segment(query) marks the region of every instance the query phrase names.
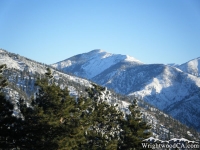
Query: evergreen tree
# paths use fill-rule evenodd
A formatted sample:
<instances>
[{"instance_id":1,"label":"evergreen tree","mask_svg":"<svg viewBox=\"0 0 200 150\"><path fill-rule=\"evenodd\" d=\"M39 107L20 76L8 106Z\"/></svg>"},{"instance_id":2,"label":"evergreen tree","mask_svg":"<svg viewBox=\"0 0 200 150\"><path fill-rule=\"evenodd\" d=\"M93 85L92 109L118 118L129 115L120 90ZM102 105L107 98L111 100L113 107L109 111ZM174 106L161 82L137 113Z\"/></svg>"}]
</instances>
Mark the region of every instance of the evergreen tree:
<instances>
[{"instance_id":1,"label":"evergreen tree","mask_svg":"<svg viewBox=\"0 0 200 150\"><path fill-rule=\"evenodd\" d=\"M2 64L4 65L0 65L0 81L1 79L0 84L0 90L2 90L2 88L6 87L8 85L8 81L4 78L3 77L2 75L4 70L7 68L6 64Z\"/></svg>"},{"instance_id":2,"label":"evergreen tree","mask_svg":"<svg viewBox=\"0 0 200 150\"><path fill-rule=\"evenodd\" d=\"M94 149L98 150L105 149L117 149L118 144L119 140L120 128L118 124L123 118L123 116L122 112L117 109L116 106L107 103L108 98L109 100L108 92L105 87L101 87L95 84L93 84L93 88L86 89L88 93L89 97L93 100L93 111L91 120L93 123L89 130L88 131L87 137L88 141L88 149Z\"/></svg>"},{"instance_id":3,"label":"evergreen tree","mask_svg":"<svg viewBox=\"0 0 200 150\"><path fill-rule=\"evenodd\" d=\"M21 124L21 136L25 138L19 140L20 146L20 148L25 149L38 149L43 150L48 149L53 150L58 148L58 145L55 140L56 136L53 135L55 134L57 128L51 123L52 119L49 117L53 115L50 111L52 106L52 110L54 109L58 109L59 111L59 107L57 107L56 103L58 96L58 92L60 89L54 85L55 86L52 86L48 85L48 79L46 78L47 79L38 80L36 84L37 85L39 89L37 94L36 99L32 99L32 105L28 108L25 101L21 99L18 104L18 106L20 110L22 115L23 121Z\"/></svg>"},{"instance_id":4,"label":"evergreen tree","mask_svg":"<svg viewBox=\"0 0 200 150\"><path fill-rule=\"evenodd\" d=\"M19 118L14 117L13 114L13 103L12 105L8 99L7 101L2 91L3 88L8 85L8 81L1 76L0 77L0 97L0 149L7 149L16 148L17 146L17 140L19 135L17 130L16 127L17 124L16 123L18 119ZM0 73L2 74L4 69L6 69L6 65L0 65Z\"/></svg>"},{"instance_id":5,"label":"evergreen tree","mask_svg":"<svg viewBox=\"0 0 200 150\"><path fill-rule=\"evenodd\" d=\"M45 139L45 135L51 128L47 121L44 120L43 114L43 110L39 107L35 105L32 107L27 107L27 105L25 101L21 99L20 98L18 105L19 108L21 112L23 120L20 124L20 133L21 137L18 141L18 142L20 145L20 149L25 149L36 150L34 149L44 150L49 147L51 147L48 149L56 149L56 144Z\"/></svg>"},{"instance_id":6,"label":"evergreen tree","mask_svg":"<svg viewBox=\"0 0 200 150\"><path fill-rule=\"evenodd\" d=\"M13 105L7 100L6 100L4 95L1 91L0 96L0 149L5 149L12 148L14 147L15 137L14 139L15 133L15 126L14 126L16 121L16 117L13 116Z\"/></svg>"},{"instance_id":7,"label":"evergreen tree","mask_svg":"<svg viewBox=\"0 0 200 150\"><path fill-rule=\"evenodd\" d=\"M52 72L51 72L50 68L47 68L47 72L45 74L49 79L53 78Z\"/></svg>"},{"instance_id":8,"label":"evergreen tree","mask_svg":"<svg viewBox=\"0 0 200 150\"><path fill-rule=\"evenodd\" d=\"M120 149L132 150L136 150L143 149L141 144L143 140L148 138L149 136L150 138L151 132L148 130L151 129L151 128L152 127L142 120L141 114L138 108L137 104L137 100L135 99L133 102L133 104L129 106L129 108L130 114L125 114L125 118L121 123L121 127L123 131L120 136L120 137L122 141L119 145Z\"/></svg>"},{"instance_id":9,"label":"evergreen tree","mask_svg":"<svg viewBox=\"0 0 200 150\"><path fill-rule=\"evenodd\" d=\"M70 101L71 107L70 105L66 103L67 107L68 109L63 109L62 116L60 121L62 121L62 127L66 129L67 130L59 142L63 142L61 143L59 143L60 148L63 149L67 149L65 148L72 149L81 149L79 150L85 149L85 148L87 144L87 140L85 137L85 136L87 133L88 128L91 126L91 115L92 111L91 107L91 103L90 99L87 99L83 97L79 97L76 102L73 98L73 101ZM70 106L71 108L68 107Z\"/></svg>"}]
</instances>

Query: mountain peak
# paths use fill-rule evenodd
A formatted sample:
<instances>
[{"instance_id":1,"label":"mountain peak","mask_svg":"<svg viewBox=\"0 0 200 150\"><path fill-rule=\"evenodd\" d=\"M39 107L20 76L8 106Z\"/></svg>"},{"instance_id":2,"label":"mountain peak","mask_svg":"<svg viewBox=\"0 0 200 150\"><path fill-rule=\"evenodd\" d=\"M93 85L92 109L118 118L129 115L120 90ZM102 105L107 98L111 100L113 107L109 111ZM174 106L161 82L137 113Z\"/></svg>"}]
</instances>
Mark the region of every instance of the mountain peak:
<instances>
[{"instance_id":1,"label":"mountain peak","mask_svg":"<svg viewBox=\"0 0 200 150\"><path fill-rule=\"evenodd\" d=\"M122 60L132 62L142 63L142 62L138 60L131 56L127 55L115 54L107 52L101 49L95 49L87 53L84 54L101 54L101 58L103 59L107 57L118 57L118 60L120 58Z\"/></svg>"},{"instance_id":2,"label":"mountain peak","mask_svg":"<svg viewBox=\"0 0 200 150\"><path fill-rule=\"evenodd\" d=\"M95 50L91 50L90 52L94 52L98 53L105 52L104 50L100 49L93 49Z\"/></svg>"},{"instance_id":3,"label":"mountain peak","mask_svg":"<svg viewBox=\"0 0 200 150\"><path fill-rule=\"evenodd\" d=\"M179 66L178 67L178 68L187 73L191 74L195 76L200 77L200 64L199 66L200 62L200 57L198 57L196 58L191 60Z\"/></svg>"},{"instance_id":4,"label":"mountain peak","mask_svg":"<svg viewBox=\"0 0 200 150\"><path fill-rule=\"evenodd\" d=\"M52 65L53 66L59 69L61 69L67 72L74 72L75 75L90 79L94 77L100 73L104 71L110 67L119 63L124 63L122 62L130 63L130 65L137 64L143 64L140 61L132 57L127 55L115 54L109 53L101 49L95 49L91 51L89 51L89 52L77 55L65 60Z\"/></svg>"}]
</instances>

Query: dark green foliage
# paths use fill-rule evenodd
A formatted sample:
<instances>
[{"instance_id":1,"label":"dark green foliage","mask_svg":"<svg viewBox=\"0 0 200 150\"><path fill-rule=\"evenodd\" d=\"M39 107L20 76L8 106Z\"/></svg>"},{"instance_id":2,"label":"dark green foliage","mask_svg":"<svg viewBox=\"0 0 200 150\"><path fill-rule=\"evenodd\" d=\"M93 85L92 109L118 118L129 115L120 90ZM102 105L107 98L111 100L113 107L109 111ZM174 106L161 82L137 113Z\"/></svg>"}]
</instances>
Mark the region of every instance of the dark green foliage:
<instances>
[{"instance_id":1,"label":"dark green foliage","mask_svg":"<svg viewBox=\"0 0 200 150\"><path fill-rule=\"evenodd\" d=\"M0 89L2 89L2 88L7 86L8 85L8 81L5 79L0 75L0 81L1 79L0 84ZM6 68L7 68L6 64L2 64L4 65L0 65L0 73L1 75Z\"/></svg>"},{"instance_id":2,"label":"dark green foliage","mask_svg":"<svg viewBox=\"0 0 200 150\"><path fill-rule=\"evenodd\" d=\"M5 99L4 95L1 92L0 95L0 149L3 149L15 147L14 145L16 140L15 137L16 136L15 129L15 123L17 122L17 118L12 115L13 113L13 106L9 101Z\"/></svg>"},{"instance_id":3,"label":"dark green foliage","mask_svg":"<svg viewBox=\"0 0 200 150\"><path fill-rule=\"evenodd\" d=\"M51 79L52 77L53 79L53 76L51 72L50 68L47 68L47 72L45 74L47 77Z\"/></svg>"},{"instance_id":4,"label":"dark green foliage","mask_svg":"<svg viewBox=\"0 0 200 150\"><path fill-rule=\"evenodd\" d=\"M6 64L2 64L4 65L0 65L0 74L2 74L5 68L6 69L7 68Z\"/></svg>"},{"instance_id":5,"label":"dark green foliage","mask_svg":"<svg viewBox=\"0 0 200 150\"><path fill-rule=\"evenodd\" d=\"M89 149L117 149L118 142L119 138L120 128L118 124L119 124L119 122L123 117L122 113L117 110L116 107L112 106L111 106L105 102L99 102L98 105L94 106L94 111L92 115L92 120L93 124L92 125L88 131L87 139L89 140Z\"/></svg>"},{"instance_id":6,"label":"dark green foliage","mask_svg":"<svg viewBox=\"0 0 200 150\"><path fill-rule=\"evenodd\" d=\"M147 123L142 120L140 111L137 108L137 102L138 101L134 100L132 105L129 106L130 114L126 114L125 116L125 120L123 120L121 126L123 131L121 135L122 143L120 143L120 149L124 149L129 150L135 149L140 150L138 149L143 149L141 144L143 140L149 138L151 134L151 132L149 132L149 129L151 129L151 126L147 124Z\"/></svg>"},{"instance_id":7,"label":"dark green foliage","mask_svg":"<svg viewBox=\"0 0 200 150\"><path fill-rule=\"evenodd\" d=\"M36 106L32 107L34 108L28 107L27 107L25 102L22 100L20 100L19 103L19 107L23 116L24 119L22 123L21 121L21 129L20 134L21 132L21 137L23 137L19 142L21 143L20 148L25 149L43 149L45 150L47 148L54 150L52 149L56 149L57 145L57 144L51 141L47 140L46 136L48 132L49 133L52 126L48 124L48 122L44 120L43 111L40 107Z\"/></svg>"},{"instance_id":8,"label":"dark green foliage","mask_svg":"<svg viewBox=\"0 0 200 150\"><path fill-rule=\"evenodd\" d=\"M17 127L18 125L17 123L22 120L13 116L13 104L10 103L10 101L6 100L4 95L1 90L0 92L0 149L5 149L16 148L18 143L17 142L19 136L19 131ZM0 89L2 90L8 84L6 79L5 79L1 76L0 75L0 79L2 79L0 82ZM6 67L6 65L2 65L1 64L0 69L1 74Z\"/></svg>"}]
</instances>

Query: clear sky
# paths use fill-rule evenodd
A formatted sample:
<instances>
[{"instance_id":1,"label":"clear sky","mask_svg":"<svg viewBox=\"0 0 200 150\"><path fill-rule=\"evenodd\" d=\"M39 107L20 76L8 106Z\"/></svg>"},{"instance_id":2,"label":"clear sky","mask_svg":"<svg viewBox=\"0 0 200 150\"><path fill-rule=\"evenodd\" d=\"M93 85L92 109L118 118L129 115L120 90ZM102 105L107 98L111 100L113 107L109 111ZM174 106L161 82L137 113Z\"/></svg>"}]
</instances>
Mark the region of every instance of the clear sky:
<instances>
[{"instance_id":1,"label":"clear sky","mask_svg":"<svg viewBox=\"0 0 200 150\"><path fill-rule=\"evenodd\" d=\"M195 58L200 57L200 0L0 0L0 47L10 52L18 54L43 63L50 64L57 62L78 54L88 52L94 49L102 49L111 53L129 55L145 63L174 63L181 64Z\"/></svg>"}]
</instances>

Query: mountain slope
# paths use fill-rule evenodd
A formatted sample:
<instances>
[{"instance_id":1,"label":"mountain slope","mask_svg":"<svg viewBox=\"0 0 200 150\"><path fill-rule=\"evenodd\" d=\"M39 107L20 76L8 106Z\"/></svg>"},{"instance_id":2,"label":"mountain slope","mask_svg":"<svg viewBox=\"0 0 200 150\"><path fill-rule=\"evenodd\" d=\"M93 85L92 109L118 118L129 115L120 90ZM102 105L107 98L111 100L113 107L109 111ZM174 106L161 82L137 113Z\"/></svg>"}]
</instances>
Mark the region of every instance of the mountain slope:
<instances>
[{"instance_id":1,"label":"mountain slope","mask_svg":"<svg viewBox=\"0 0 200 150\"><path fill-rule=\"evenodd\" d=\"M119 63L121 64L117 64L111 67L105 71L93 78L91 79L95 82L104 86L107 86L108 88L115 89L115 91L119 93L128 95L129 94L132 92L140 90L142 86L159 73L163 72L162 71L162 66L164 65L153 65L155 64L149 65L132 65L129 63Z\"/></svg>"},{"instance_id":2,"label":"mountain slope","mask_svg":"<svg viewBox=\"0 0 200 150\"><path fill-rule=\"evenodd\" d=\"M198 58L191 60L179 66L175 66L178 68L187 73L191 74L195 76L200 77L200 57L198 57Z\"/></svg>"},{"instance_id":3,"label":"mountain slope","mask_svg":"<svg viewBox=\"0 0 200 150\"><path fill-rule=\"evenodd\" d=\"M5 74L8 79L14 86L18 86L20 88L29 90L32 93L34 93L34 83L37 78L41 78L44 74L46 72L46 68L50 67L52 71L54 77L54 81L58 83L62 87L70 86L68 88L72 94L77 93L74 87L68 85L76 84L80 85L76 87L80 87L82 86L86 87L90 87L92 83L87 80L74 76L70 75L57 71L50 66L43 63L39 63L35 61L19 55L18 54L10 53L4 50L0 49L0 64L6 64L8 69L5 73ZM30 95L29 94L27 93L29 97Z\"/></svg>"},{"instance_id":4,"label":"mountain slope","mask_svg":"<svg viewBox=\"0 0 200 150\"><path fill-rule=\"evenodd\" d=\"M200 88L200 78L197 77L184 72L177 68L161 64L144 64L137 60L130 59L134 61L127 61L125 56L125 59L121 59L124 55L117 55L119 59L116 59L116 55L108 53L102 51L96 50L88 53L77 55L66 60L69 61L75 60L69 66L61 66L66 70L80 76L85 77L99 84L107 87L114 90L118 93L128 95L135 95L142 98L147 102L155 106L161 110L165 111L169 114L178 119L182 122L194 127L194 128L199 129L200 121L200 113L197 111L194 115L192 109L200 105L200 98L199 94ZM118 60L116 61L106 61L103 56L112 56L113 60ZM99 68L100 64L106 64L105 67ZM76 60L78 55L78 62L76 64ZM189 107L186 105L188 104L192 105ZM56 67L56 63L52 66ZM187 114L184 116L180 115L182 114ZM98 72L96 69L93 68L98 68ZM91 56L91 59L87 58ZM57 66L60 64L58 62ZM86 73L89 72L89 75Z\"/></svg>"}]
</instances>

